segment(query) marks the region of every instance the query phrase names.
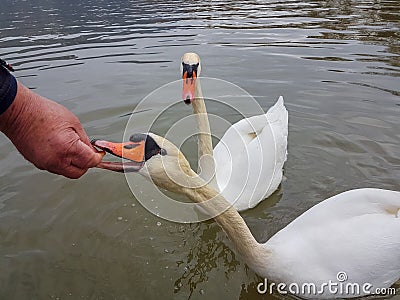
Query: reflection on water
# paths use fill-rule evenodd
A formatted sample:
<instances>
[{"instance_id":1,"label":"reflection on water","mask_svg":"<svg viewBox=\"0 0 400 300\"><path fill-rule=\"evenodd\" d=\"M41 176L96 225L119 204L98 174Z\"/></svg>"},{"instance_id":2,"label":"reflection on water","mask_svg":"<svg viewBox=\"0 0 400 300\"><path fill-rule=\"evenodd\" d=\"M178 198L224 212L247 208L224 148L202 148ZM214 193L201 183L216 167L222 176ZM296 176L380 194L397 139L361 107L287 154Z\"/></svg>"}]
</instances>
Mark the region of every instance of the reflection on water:
<instances>
[{"instance_id":1,"label":"reflection on water","mask_svg":"<svg viewBox=\"0 0 400 300\"><path fill-rule=\"evenodd\" d=\"M193 234L199 238L194 244L187 254L185 261L178 261L177 266L184 264L184 272L181 277L176 280L174 284L174 292L179 293L183 287L190 291L189 298L197 289L197 285L206 282L210 280L210 273L212 273L213 269L217 268L217 264L222 264L225 268L224 272L226 277L229 279L230 273L235 272L237 267L240 263L235 258L235 254L225 245L224 241L218 238L219 232L215 230L215 223L206 227L197 225L191 225ZM203 294L204 290L199 289L199 293Z\"/></svg>"},{"instance_id":2,"label":"reflection on water","mask_svg":"<svg viewBox=\"0 0 400 300\"><path fill-rule=\"evenodd\" d=\"M120 1L27 1L3 0L0 15L1 56L14 64L18 78L29 87L69 108L79 117L89 136L120 140L130 114L137 103L154 89L179 78L179 59L184 52L197 51L202 57L203 75L233 82L251 93L265 110L283 93L290 116L289 154L285 169L285 179L279 190L266 201L243 215L258 240L265 241L297 216L319 201L347 189L368 186L399 190L400 164L399 131L400 100L399 96L400 54L399 32L400 2L396 0L266 1ZM147 212L132 196L123 176L93 169L80 180L72 181L39 171L23 160L3 136L0 141L0 299L42 299L51 298L128 299L145 298L210 299L229 298L254 299L285 298L278 295L260 296L255 289L260 280L230 249L230 242L214 222L186 225L166 222ZM238 115L210 103L210 111L231 121L238 120ZM191 139L183 149L195 166L196 143ZM164 118L156 125L161 132L171 127L172 119ZM155 105L135 115L144 119L157 109ZM190 113L191 108L184 106L168 115L185 110Z\"/></svg>"}]
</instances>

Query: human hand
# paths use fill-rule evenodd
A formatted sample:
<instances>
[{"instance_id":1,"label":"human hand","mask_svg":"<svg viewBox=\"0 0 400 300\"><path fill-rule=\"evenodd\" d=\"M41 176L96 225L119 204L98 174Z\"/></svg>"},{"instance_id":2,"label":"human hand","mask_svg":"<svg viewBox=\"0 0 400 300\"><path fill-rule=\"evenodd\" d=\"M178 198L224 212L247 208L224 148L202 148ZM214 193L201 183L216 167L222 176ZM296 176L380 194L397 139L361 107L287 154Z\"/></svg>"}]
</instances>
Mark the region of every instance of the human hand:
<instances>
[{"instance_id":1,"label":"human hand","mask_svg":"<svg viewBox=\"0 0 400 300\"><path fill-rule=\"evenodd\" d=\"M88 137L81 125L77 117L64 107L31 91L18 82L18 88L17 95L12 105L0 117L0 129L12 142L23 156L37 167L53 173L62 175L71 178L80 178L89 168L94 167L101 161L103 154L94 149L91 145Z\"/></svg>"}]
</instances>

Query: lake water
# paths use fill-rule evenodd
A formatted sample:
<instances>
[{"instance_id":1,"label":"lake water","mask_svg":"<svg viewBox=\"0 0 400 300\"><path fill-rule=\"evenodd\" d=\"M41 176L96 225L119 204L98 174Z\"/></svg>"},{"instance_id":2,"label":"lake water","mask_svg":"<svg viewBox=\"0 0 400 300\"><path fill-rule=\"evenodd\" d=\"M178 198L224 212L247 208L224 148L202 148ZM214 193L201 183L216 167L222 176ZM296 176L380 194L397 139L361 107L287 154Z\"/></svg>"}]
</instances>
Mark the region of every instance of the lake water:
<instances>
[{"instance_id":1,"label":"lake water","mask_svg":"<svg viewBox=\"0 0 400 300\"><path fill-rule=\"evenodd\" d=\"M14 64L16 77L27 86L67 107L78 116L90 137L121 141L130 114L137 104L154 89L179 78L180 56L192 50L202 55L202 75L230 81L249 92L266 111L282 94L289 113L289 155L285 167L285 179L277 192L255 208L242 214L257 239L265 241L307 209L334 194L356 187L374 187L399 190L400 166L400 56L400 0L258 1L79 1L75 0L33 1L2 0L0 19L1 57ZM70 180L38 170L24 160L5 137L0 136L0 299L272 299L285 297L277 295L259 296L255 288L261 280L230 249L231 244L220 228L212 221L190 225L173 223L156 217L141 206L132 194L123 175L100 170L91 170L79 180ZM218 107L209 108L229 121L237 120L239 116ZM194 165L197 151L194 141L185 145L185 153ZM158 127L165 130L171 126L174 118L160 119ZM191 108L182 104L175 113L190 114ZM144 118L151 111L143 111L137 115Z\"/></svg>"}]
</instances>

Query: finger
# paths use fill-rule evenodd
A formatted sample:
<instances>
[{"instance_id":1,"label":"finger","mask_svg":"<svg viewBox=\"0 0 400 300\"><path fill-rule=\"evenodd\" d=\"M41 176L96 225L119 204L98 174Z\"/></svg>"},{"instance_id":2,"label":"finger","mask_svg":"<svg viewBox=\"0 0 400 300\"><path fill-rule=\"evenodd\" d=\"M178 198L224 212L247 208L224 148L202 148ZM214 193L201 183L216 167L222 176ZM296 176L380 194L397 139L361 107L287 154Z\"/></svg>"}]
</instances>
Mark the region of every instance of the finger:
<instances>
[{"instance_id":1,"label":"finger","mask_svg":"<svg viewBox=\"0 0 400 300\"><path fill-rule=\"evenodd\" d=\"M46 170L49 172L67 177L68 178L75 179L79 178L88 171L86 170L88 169L82 169L72 165L68 163L70 162L64 161L66 162L59 164L61 165L53 166L48 166L44 168L41 168Z\"/></svg>"},{"instance_id":2,"label":"finger","mask_svg":"<svg viewBox=\"0 0 400 300\"><path fill-rule=\"evenodd\" d=\"M76 116L76 122L73 128L73 129L79 137L81 141L87 145L92 149L97 152L99 152L90 142L90 140L86 132L83 128L78 118Z\"/></svg>"},{"instance_id":3,"label":"finger","mask_svg":"<svg viewBox=\"0 0 400 300\"><path fill-rule=\"evenodd\" d=\"M85 131L80 123L77 123L74 129L81 140L84 143L92 148L94 147L91 145L89 137L87 135L86 131Z\"/></svg>"},{"instance_id":4,"label":"finger","mask_svg":"<svg viewBox=\"0 0 400 300\"><path fill-rule=\"evenodd\" d=\"M97 166L101 161L104 155L104 154L94 150L94 149L87 145L85 143L80 140L78 140L75 145L74 149L70 149L72 150L69 154L69 156L71 160L71 165L72 165L78 168L86 170L89 168Z\"/></svg>"},{"instance_id":5,"label":"finger","mask_svg":"<svg viewBox=\"0 0 400 300\"><path fill-rule=\"evenodd\" d=\"M57 173L71 179L77 179L84 175L87 171L87 169L82 169L72 165L69 165L63 169L62 173Z\"/></svg>"}]
</instances>

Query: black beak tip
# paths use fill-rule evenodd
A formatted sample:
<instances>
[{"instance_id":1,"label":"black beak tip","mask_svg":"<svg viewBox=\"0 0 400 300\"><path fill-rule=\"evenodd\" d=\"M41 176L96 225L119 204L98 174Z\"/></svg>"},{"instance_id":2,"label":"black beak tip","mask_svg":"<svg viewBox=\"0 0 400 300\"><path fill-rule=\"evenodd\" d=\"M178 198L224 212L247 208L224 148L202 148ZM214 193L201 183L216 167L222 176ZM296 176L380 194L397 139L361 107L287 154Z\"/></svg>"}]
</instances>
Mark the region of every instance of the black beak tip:
<instances>
[{"instance_id":1,"label":"black beak tip","mask_svg":"<svg viewBox=\"0 0 400 300\"><path fill-rule=\"evenodd\" d=\"M184 101L184 103L188 105L191 104L191 100L189 96L188 95Z\"/></svg>"}]
</instances>

